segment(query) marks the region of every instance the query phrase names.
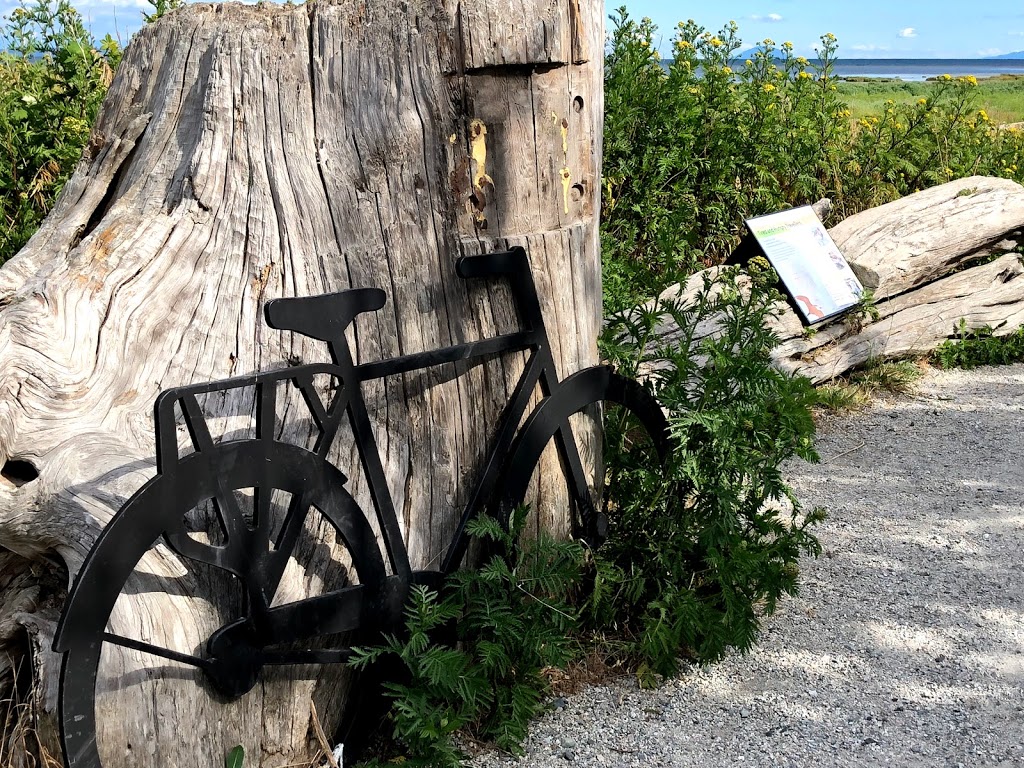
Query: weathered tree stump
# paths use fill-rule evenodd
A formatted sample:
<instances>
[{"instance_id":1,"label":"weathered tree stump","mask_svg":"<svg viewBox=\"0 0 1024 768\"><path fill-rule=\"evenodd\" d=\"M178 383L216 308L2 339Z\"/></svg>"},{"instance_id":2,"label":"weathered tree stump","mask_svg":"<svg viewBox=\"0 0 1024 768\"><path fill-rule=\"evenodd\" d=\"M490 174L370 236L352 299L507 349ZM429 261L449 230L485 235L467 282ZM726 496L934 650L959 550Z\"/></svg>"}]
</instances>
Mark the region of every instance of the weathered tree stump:
<instances>
[{"instance_id":1,"label":"weathered tree stump","mask_svg":"<svg viewBox=\"0 0 1024 768\"><path fill-rule=\"evenodd\" d=\"M267 329L260 310L267 299L372 285L388 292L387 306L357 320L352 340L361 362L424 350L510 330L517 323L503 286L455 278L454 258L520 243L530 254L562 375L595 362L601 303L597 215L601 149L603 8L580 0L463 3L338 0L298 6L188 5L134 37L111 87L82 163L41 230L0 273L0 659L32 659L31 719L8 733L7 753L30 726L50 752L55 751L54 708L58 661L48 649L63 590L105 522L154 471L152 405L160 389L327 357L320 343ZM246 747L246 765L302 765L315 750L307 704L314 700L329 733L344 703L345 676L316 669L300 680L270 675L242 700L226 705L196 685L191 672L147 673L152 660L127 651L107 660L99 739L105 767L219 765L234 744ZM409 374L367 387L367 398L413 565L426 568L444 553L489 436L523 361L516 358ZM171 635L201 641L218 619L217 602L138 589L117 605L114 621L146 632L155 643ZM540 473L538 526L557 532L567 530L559 467ZM316 568L332 556L322 546L308 552L310 569L295 568L288 586L293 600L319 588ZM371 504L351 445L332 456L350 478L349 489L366 510ZM252 403L231 398L217 405L225 435L250 421ZM313 432L307 418L279 423L282 439L304 443ZM156 576L176 573L176 563L154 558ZM12 669L0 660L5 693L12 691Z\"/></svg>"}]
</instances>

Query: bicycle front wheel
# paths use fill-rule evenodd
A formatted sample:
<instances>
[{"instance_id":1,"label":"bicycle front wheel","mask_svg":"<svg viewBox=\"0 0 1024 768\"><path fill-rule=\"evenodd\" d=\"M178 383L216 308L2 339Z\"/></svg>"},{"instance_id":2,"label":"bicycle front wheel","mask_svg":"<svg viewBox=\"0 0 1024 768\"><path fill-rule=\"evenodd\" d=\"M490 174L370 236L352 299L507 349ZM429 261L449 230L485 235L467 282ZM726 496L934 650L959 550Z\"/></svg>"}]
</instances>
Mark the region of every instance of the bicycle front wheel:
<instances>
[{"instance_id":1,"label":"bicycle front wheel","mask_svg":"<svg viewBox=\"0 0 1024 768\"><path fill-rule=\"evenodd\" d=\"M603 433L605 424L614 421L617 449L628 452L631 464L655 468L663 466L671 451L672 443L666 418L654 396L636 381L620 375L606 365L582 370L565 379L551 396L544 398L524 423L511 450L503 482L501 514L505 523L508 513L527 498L532 478L544 452L553 444L558 453L569 488L573 509L573 533L595 547L607 537L609 515L615 503L608 493L603 458L587 449L586 435Z\"/></svg>"},{"instance_id":2,"label":"bicycle front wheel","mask_svg":"<svg viewBox=\"0 0 1024 768\"><path fill-rule=\"evenodd\" d=\"M188 745L202 739L222 739L226 749L238 742L222 723L199 722L165 740L139 744L122 722L126 708L146 707L146 716L159 731L162 708L161 692L182 680L197 687L177 699L193 706L205 696L214 708L236 702L259 681L265 665L303 666L345 659L347 632L378 626L400 601L369 522L345 488L342 472L315 454L288 444L248 440L223 443L210 451L194 453L177 463L173 474L155 477L130 499L105 528L78 573L53 646L64 653L59 703L62 738L68 768L102 768L102 755L135 750L146 764L188 765ZM322 571L301 576L299 594L282 586L286 571L294 579L309 563L298 563L299 551L312 551ZM250 733L257 731L235 707L230 718ZM341 639L339 647L324 649L315 642L326 635ZM312 580L322 587L314 598L304 595ZM183 615L168 614L167 605L180 604ZM327 556L322 540L326 536L334 540ZM260 691L258 705L266 707L266 689ZM254 605L264 606L254 624ZM305 624L308 643L298 637ZM269 654L266 644L281 643Z\"/></svg>"}]
</instances>

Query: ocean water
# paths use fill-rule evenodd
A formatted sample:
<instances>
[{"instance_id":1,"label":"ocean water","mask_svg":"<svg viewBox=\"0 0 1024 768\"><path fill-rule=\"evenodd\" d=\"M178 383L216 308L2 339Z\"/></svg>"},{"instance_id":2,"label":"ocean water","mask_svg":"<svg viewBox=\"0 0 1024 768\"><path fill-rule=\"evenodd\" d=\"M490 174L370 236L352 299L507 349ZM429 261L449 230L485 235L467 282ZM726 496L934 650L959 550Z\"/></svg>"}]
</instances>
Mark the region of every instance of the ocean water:
<instances>
[{"instance_id":1,"label":"ocean water","mask_svg":"<svg viewBox=\"0 0 1024 768\"><path fill-rule=\"evenodd\" d=\"M906 81L921 81L947 74L955 77L972 75L979 78L1007 74L1024 75L1024 60L1002 59L840 59L834 66L835 73L841 77L897 78Z\"/></svg>"}]
</instances>

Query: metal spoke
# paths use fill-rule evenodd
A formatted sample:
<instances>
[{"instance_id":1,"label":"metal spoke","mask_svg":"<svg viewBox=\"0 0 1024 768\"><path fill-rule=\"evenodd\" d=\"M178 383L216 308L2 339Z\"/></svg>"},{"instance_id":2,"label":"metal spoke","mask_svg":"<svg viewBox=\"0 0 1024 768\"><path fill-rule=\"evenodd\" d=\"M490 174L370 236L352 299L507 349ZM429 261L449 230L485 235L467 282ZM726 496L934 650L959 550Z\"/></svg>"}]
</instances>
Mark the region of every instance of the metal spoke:
<instances>
[{"instance_id":1,"label":"metal spoke","mask_svg":"<svg viewBox=\"0 0 1024 768\"><path fill-rule=\"evenodd\" d=\"M212 665L210 661L187 654L181 653L145 642L110 633L104 632L103 637L104 641L148 654L157 656L189 665L202 669L210 669Z\"/></svg>"}]
</instances>

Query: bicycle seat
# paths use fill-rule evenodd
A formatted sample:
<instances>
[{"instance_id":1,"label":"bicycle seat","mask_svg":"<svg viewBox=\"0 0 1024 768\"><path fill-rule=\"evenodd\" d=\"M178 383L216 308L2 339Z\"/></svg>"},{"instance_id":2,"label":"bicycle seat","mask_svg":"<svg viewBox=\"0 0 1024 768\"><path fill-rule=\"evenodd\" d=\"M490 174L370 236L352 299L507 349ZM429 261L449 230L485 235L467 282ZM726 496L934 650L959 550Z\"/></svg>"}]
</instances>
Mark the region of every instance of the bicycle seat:
<instances>
[{"instance_id":1,"label":"bicycle seat","mask_svg":"<svg viewBox=\"0 0 1024 768\"><path fill-rule=\"evenodd\" d=\"M265 304L264 313L267 324L273 329L294 331L309 337L328 342L339 339L358 314L381 309L386 304L386 295L383 290L375 288L356 288L328 294L270 300Z\"/></svg>"}]
</instances>

